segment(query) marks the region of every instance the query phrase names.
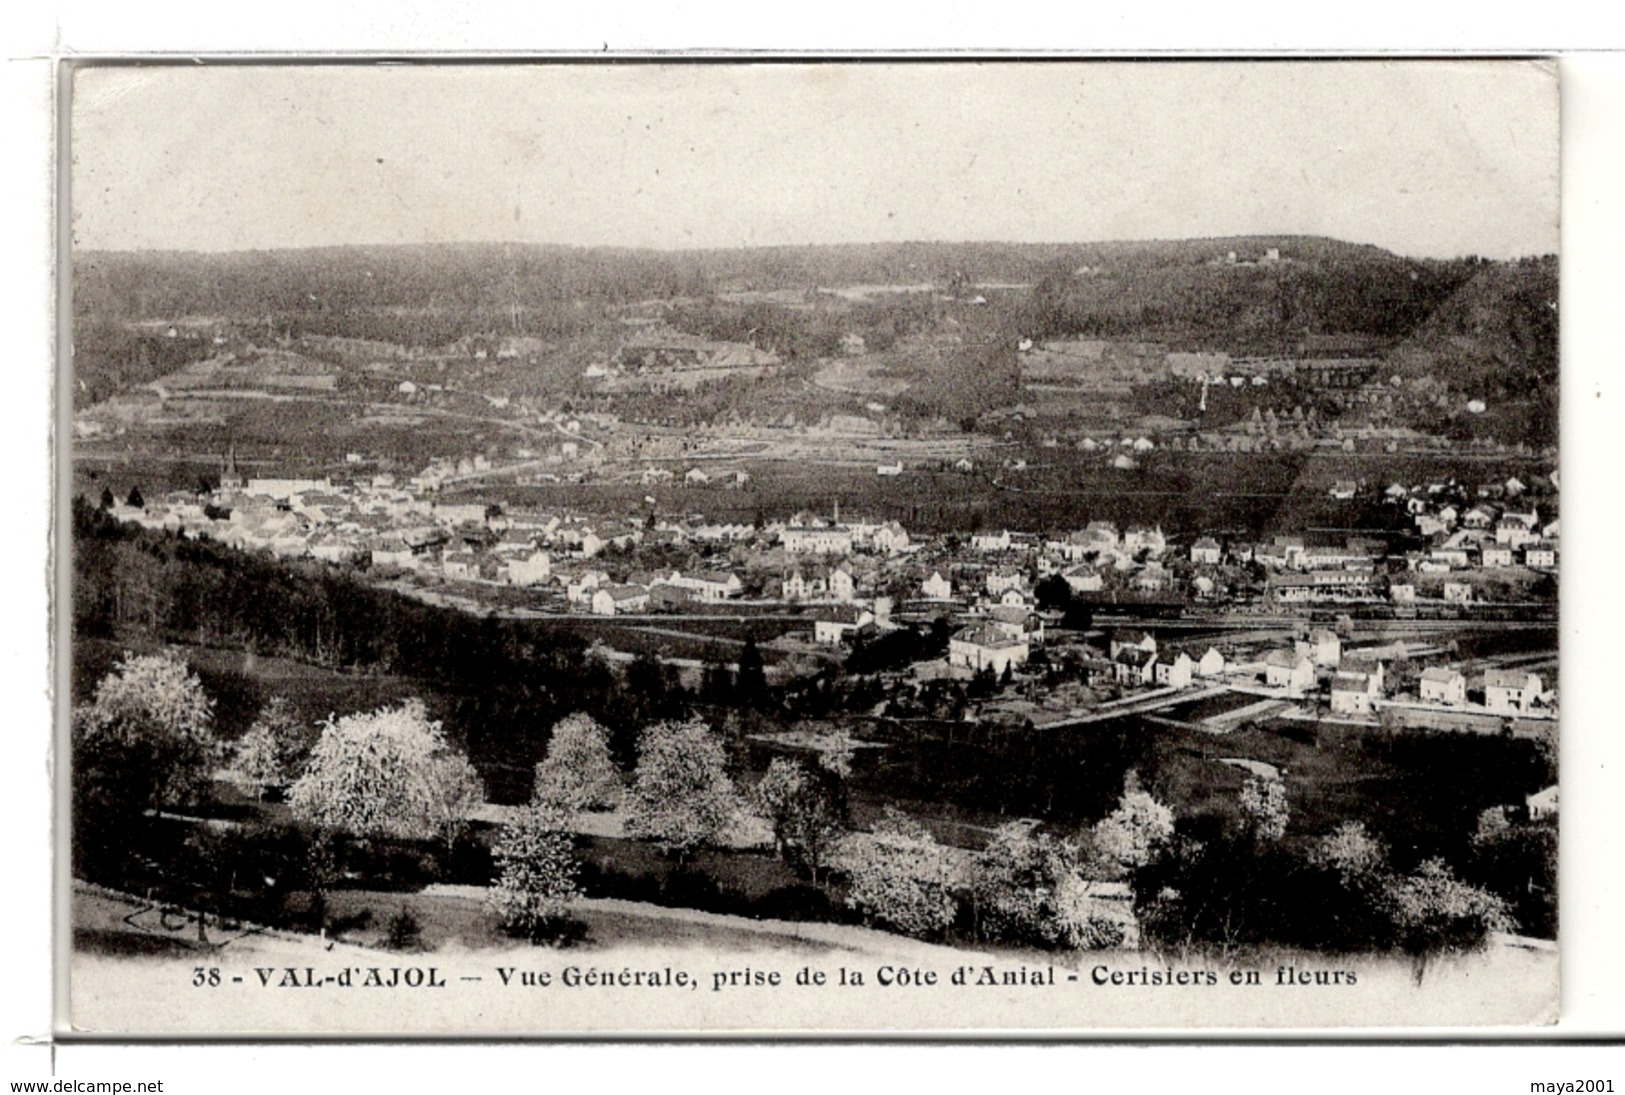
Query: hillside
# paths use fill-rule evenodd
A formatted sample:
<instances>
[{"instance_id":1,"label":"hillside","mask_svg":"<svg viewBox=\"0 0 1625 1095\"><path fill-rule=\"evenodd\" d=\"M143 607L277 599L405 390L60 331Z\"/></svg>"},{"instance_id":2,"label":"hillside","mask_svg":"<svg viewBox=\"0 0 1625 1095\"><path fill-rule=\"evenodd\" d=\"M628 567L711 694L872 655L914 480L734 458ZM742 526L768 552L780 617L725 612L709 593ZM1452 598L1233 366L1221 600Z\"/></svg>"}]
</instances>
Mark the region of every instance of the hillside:
<instances>
[{"instance_id":1,"label":"hillside","mask_svg":"<svg viewBox=\"0 0 1625 1095\"><path fill-rule=\"evenodd\" d=\"M1398 346L1390 358L1398 376L1432 385L1449 427L1465 436L1490 436L1506 442L1544 445L1553 443L1557 433L1559 367L1558 268L1554 257L1510 263L1484 264ZM1486 408L1478 414L1467 409L1468 402L1481 401Z\"/></svg>"},{"instance_id":2,"label":"hillside","mask_svg":"<svg viewBox=\"0 0 1625 1095\"><path fill-rule=\"evenodd\" d=\"M1556 261L1413 260L1372 247L1313 237L1270 236L1087 244L914 243L669 252L499 244L335 248L247 253L86 253L74 257L75 373L81 407L225 349L284 341L361 341L364 358L444 355L449 378L476 390L583 397L579 375L592 361L612 359L629 331L660 322L681 335L733 343L777 355L788 371L775 380L705 384L677 417L688 423L736 411L742 400L811 420L861 407L863 400L809 389L812 372L856 337L881 382L908 384L894 406L906 418L969 421L1022 398L1009 350L1021 339L1120 339L1176 351L1220 351L1236 356L1385 358L1410 387L1390 400L1392 420L1466 440L1481 437L1545 447L1556 434ZM476 368L467 347L517 339L529 346L523 360ZM1468 411L1469 400L1483 400L1488 411Z\"/></svg>"},{"instance_id":3,"label":"hillside","mask_svg":"<svg viewBox=\"0 0 1625 1095\"><path fill-rule=\"evenodd\" d=\"M493 310L505 313L517 302L530 306L561 300L627 301L695 297L731 290L804 292L822 286L948 284L957 279L1025 286L1087 268L1136 277L1154 271L1200 267L1233 251L1245 261L1275 247L1285 258L1314 267L1383 268L1406 262L1373 247L1302 237L1252 237L1202 240L1077 244L913 243L668 251L505 244L366 246L234 253L84 252L73 257L74 310L79 317L131 321L207 316L261 319L271 313L326 313L356 309Z\"/></svg>"}]
</instances>

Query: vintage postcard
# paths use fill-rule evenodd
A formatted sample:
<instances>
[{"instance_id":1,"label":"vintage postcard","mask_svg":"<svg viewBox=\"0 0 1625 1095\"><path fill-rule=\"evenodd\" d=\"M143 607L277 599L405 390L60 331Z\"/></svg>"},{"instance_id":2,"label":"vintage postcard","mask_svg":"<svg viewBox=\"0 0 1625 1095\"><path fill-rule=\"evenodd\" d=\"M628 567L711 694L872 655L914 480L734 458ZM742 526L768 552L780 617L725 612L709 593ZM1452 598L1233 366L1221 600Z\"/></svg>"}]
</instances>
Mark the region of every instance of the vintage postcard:
<instances>
[{"instance_id":1,"label":"vintage postcard","mask_svg":"<svg viewBox=\"0 0 1625 1095\"><path fill-rule=\"evenodd\" d=\"M447 64L82 63L69 68L58 538L64 1037L680 1034L971 1034L1528 1027L1558 1021L1558 74L1546 61L745 61Z\"/></svg>"}]
</instances>

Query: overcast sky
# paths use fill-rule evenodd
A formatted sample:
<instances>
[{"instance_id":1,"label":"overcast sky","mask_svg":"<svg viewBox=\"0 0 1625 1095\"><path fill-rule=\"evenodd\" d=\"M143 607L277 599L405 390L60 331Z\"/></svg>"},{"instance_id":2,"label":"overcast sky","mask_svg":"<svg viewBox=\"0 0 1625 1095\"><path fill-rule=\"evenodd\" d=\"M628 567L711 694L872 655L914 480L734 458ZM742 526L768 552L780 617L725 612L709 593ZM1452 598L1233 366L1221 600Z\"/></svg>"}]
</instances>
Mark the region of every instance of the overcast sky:
<instances>
[{"instance_id":1,"label":"overcast sky","mask_svg":"<svg viewBox=\"0 0 1625 1095\"><path fill-rule=\"evenodd\" d=\"M1376 244L1407 255L1505 257L1557 250L1558 100L1555 70L1532 62L1475 62L818 64L90 68L76 74L72 104L72 204L76 247L228 250L361 243L512 241L670 248L911 240L1099 241L1267 233L1317 234Z\"/></svg>"}]
</instances>

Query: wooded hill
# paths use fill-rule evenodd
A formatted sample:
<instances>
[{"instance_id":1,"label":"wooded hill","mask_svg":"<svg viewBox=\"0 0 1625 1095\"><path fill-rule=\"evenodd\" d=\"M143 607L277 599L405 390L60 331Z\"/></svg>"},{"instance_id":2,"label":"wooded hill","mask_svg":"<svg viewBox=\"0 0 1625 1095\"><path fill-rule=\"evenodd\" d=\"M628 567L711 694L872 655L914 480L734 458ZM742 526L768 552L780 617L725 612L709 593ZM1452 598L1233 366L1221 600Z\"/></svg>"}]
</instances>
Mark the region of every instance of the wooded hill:
<instances>
[{"instance_id":1,"label":"wooded hill","mask_svg":"<svg viewBox=\"0 0 1625 1095\"><path fill-rule=\"evenodd\" d=\"M1195 240L1083 244L918 243L681 251L490 244L335 248L234 253L86 252L73 259L76 375L96 395L162 373L175 349L131 344L160 339L167 323L226 326L250 338L310 333L437 349L474 334L514 331L557 340L599 328L636 301L669 301L711 337L746 337L791 359L832 352L844 332L860 333L879 344L924 327L969 323L979 344L1075 336L1153 341L1178 349L1289 356L1384 356L1402 377L1432 376L1448 391L1535 417L1534 437L1555 436L1557 266L1555 256L1509 262L1408 259L1377 248L1315 237L1263 236ZM851 299L821 291L846 286L891 286L899 291ZM208 353L207 339L194 339L197 352ZM158 324L133 335L134 323Z\"/></svg>"}]
</instances>

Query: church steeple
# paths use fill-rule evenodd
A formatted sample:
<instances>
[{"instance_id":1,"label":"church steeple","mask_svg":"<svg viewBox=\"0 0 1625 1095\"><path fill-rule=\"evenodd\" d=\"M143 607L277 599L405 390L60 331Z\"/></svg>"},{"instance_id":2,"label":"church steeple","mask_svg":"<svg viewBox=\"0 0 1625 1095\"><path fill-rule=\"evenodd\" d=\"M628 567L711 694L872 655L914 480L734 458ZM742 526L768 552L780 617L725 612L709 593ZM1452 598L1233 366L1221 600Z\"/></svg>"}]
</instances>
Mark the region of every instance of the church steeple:
<instances>
[{"instance_id":1,"label":"church steeple","mask_svg":"<svg viewBox=\"0 0 1625 1095\"><path fill-rule=\"evenodd\" d=\"M235 441L230 442L228 453L223 457L222 471L220 479L220 486L222 490L233 489L241 489L244 484L237 467Z\"/></svg>"}]
</instances>

